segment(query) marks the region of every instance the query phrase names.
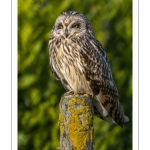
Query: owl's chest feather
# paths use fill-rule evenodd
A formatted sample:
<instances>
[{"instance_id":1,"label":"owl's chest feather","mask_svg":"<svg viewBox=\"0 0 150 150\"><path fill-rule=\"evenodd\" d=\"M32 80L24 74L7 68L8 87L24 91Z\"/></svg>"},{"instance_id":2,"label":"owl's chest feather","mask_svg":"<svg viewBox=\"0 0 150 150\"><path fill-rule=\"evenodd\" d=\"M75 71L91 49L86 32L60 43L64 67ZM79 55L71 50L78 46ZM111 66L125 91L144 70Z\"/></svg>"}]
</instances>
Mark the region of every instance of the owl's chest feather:
<instances>
[{"instance_id":1,"label":"owl's chest feather","mask_svg":"<svg viewBox=\"0 0 150 150\"><path fill-rule=\"evenodd\" d=\"M57 47L57 51L56 60L59 67L59 69L63 74L64 75L68 76L68 77L72 75L70 74L74 74L80 72L81 74L82 70L82 66L81 68L82 64L80 62L79 52L76 46L76 49L74 44L62 44L58 49Z\"/></svg>"},{"instance_id":2,"label":"owl's chest feather","mask_svg":"<svg viewBox=\"0 0 150 150\"><path fill-rule=\"evenodd\" d=\"M66 79L65 80L68 84L70 88L69 90L73 90L76 93L81 92L81 91L86 93L88 92L89 94L90 89L88 84L83 73L83 65L81 64L79 52L79 48L73 44L74 45L68 44L67 46L62 44L57 50L56 61L55 67L56 71L59 75L61 79L62 80Z\"/></svg>"}]
</instances>

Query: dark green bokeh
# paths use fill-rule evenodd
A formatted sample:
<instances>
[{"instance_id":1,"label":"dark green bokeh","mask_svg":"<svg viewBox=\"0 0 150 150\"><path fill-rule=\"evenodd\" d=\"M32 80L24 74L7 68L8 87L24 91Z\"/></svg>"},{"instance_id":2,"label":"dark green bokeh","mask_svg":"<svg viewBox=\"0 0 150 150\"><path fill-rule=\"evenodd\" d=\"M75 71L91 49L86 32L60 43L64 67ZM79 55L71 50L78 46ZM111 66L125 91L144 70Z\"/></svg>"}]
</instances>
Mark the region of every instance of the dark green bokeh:
<instances>
[{"instance_id":1,"label":"dark green bokeh","mask_svg":"<svg viewBox=\"0 0 150 150\"><path fill-rule=\"evenodd\" d=\"M120 102L123 106L126 115L130 118L129 122L125 124L123 128L119 126L115 125L112 126L105 122L95 117L94 119L95 136L96 150L132 150L132 0L107 0L103 1L99 0L67 0L63 1L55 0L51 1L45 0L25 0L27 1L19 0L18 3L18 150L55 150L59 145L59 132L58 117L59 111L58 107L61 96L65 91L60 82L55 80L50 71L48 53L48 43L50 32L55 21L59 14L63 12L63 11L74 10L84 14L90 21L94 29L96 38L101 42L107 53L116 85L118 89Z\"/></svg>"}]
</instances>

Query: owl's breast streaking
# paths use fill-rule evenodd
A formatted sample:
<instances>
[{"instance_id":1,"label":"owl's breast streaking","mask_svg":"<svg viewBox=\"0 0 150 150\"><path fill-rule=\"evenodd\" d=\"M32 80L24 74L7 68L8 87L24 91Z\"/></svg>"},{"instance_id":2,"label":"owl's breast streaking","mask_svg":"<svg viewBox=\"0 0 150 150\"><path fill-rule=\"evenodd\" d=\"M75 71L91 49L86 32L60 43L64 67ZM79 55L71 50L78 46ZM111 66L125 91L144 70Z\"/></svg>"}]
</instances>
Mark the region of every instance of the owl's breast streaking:
<instances>
[{"instance_id":1,"label":"owl's breast streaking","mask_svg":"<svg viewBox=\"0 0 150 150\"><path fill-rule=\"evenodd\" d=\"M80 51L80 46L75 43L69 40L64 40L59 46L59 48L56 44L51 50L50 55L50 64L52 69L53 67L54 72L58 74L57 75L61 81L66 90L70 91L74 91L74 93L85 93L92 94L91 88L90 88L89 84L88 84L83 71L84 71L81 63L79 51Z\"/></svg>"}]
</instances>

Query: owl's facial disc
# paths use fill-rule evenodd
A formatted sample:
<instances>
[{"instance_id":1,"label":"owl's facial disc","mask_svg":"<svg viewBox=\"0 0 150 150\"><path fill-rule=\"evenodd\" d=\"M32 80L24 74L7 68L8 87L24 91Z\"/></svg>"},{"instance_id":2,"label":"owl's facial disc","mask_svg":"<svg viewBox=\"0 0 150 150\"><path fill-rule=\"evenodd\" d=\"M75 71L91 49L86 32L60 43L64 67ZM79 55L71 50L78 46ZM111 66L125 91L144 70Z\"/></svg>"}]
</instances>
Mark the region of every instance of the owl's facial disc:
<instances>
[{"instance_id":1,"label":"owl's facial disc","mask_svg":"<svg viewBox=\"0 0 150 150\"><path fill-rule=\"evenodd\" d=\"M56 32L54 33L58 36L60 36L66 39L68 39L74 36L77 36L82 34L85 30L85 25L83 21L82 23L82 21L78 19L76 20L72 20L68 19L64 20L64 21L60 19L61 20L56 21L55 26Z\"/></svg>"}]
</instances>

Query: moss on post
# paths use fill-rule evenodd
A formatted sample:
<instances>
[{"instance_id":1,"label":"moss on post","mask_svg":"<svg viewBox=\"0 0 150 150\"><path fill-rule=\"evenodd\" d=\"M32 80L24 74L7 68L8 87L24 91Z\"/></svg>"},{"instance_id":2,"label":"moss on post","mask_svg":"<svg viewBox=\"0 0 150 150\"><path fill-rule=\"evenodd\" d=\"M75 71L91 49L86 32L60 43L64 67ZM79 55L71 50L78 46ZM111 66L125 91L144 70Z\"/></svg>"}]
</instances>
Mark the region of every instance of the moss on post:
<instances>
[{"instance_id":1,"label":"moss on post","mask_svg":"<svg viewBox=\"0 0 150 150\"><path fill-rule=\"evenodd\" d=\"M59 116L60 132L60 149L63 150L94 150L94 138L93 119L93 108L92 101L88 95L86 94L82 95L73 95L63 96L61 99L59 106L60 112Z\"/></svg>"}]
</instances>

